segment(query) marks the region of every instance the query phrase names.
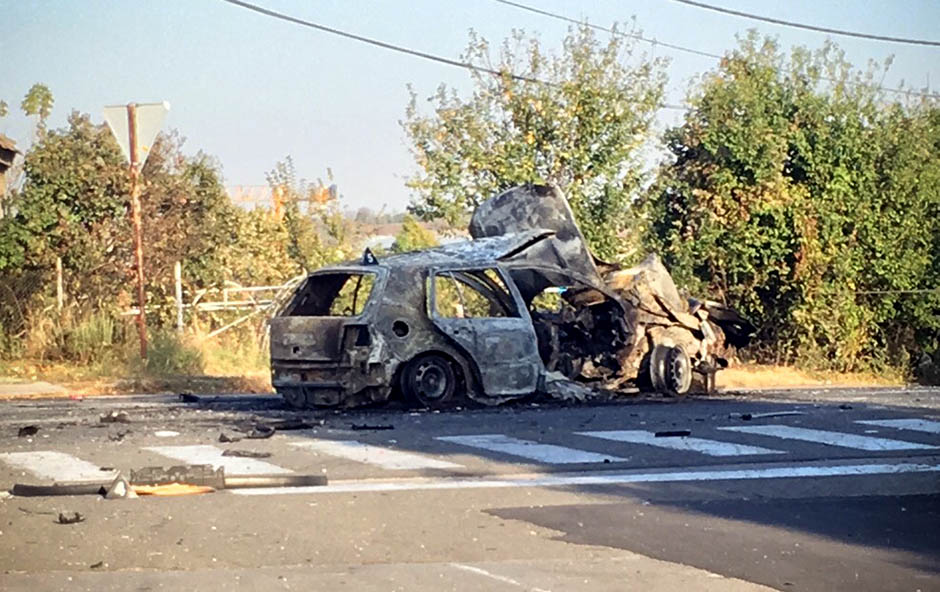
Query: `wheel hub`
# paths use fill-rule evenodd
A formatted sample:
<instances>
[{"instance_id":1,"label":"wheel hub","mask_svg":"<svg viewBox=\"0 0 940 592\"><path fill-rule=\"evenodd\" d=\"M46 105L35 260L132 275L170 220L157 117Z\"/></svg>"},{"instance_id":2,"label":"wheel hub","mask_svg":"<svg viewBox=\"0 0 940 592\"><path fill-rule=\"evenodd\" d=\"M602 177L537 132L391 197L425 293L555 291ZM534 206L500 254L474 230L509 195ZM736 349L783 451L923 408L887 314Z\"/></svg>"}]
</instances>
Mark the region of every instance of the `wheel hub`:
<instances>
[{"instance_id":1,"label":"wheel hub","mask_svg":"<svg viewBox=\"0 0 940 592\"><path fill-rule=\"evenodd\" d=\"M444 395L446 390L447 382L446 376L444 370L437 365L429 362L424 362L416 369L415 376L415 386L417 391L424 397L431 399L437 399Z\"/></svg>"}]
</instances>

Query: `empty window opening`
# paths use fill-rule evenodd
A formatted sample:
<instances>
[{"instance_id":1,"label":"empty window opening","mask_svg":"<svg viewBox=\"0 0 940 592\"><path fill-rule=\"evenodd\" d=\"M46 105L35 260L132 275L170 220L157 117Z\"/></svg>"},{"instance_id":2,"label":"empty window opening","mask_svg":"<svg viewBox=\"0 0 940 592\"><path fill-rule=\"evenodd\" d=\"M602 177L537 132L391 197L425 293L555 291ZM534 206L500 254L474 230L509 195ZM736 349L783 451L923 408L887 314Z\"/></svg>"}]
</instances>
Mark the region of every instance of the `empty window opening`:
<instances>
[{"instance_id":1,"label":"empty window opening","mask_svg":"<svg viewBox=\"0 0 940 592\"><path fill-rule=\"evenodd\" d=\"M309 277L286 311L284 316L327 316L354 317L362 314L371 296L376 278L374 273L337 272Z\"/></svg>"},{"instance_id":2,"label":"empty window opening","mask_svg":"<svg viewBox=\"0 0 940 592\"><path fill-rule=\"evenodd\" d=\"M436 274L433 279L435 291L435 310L439 316L447 318L487 318L518 317L519 314L511 295L500 274L494 269L475 270L443 271Z\"/></svg>"}]
</instances>

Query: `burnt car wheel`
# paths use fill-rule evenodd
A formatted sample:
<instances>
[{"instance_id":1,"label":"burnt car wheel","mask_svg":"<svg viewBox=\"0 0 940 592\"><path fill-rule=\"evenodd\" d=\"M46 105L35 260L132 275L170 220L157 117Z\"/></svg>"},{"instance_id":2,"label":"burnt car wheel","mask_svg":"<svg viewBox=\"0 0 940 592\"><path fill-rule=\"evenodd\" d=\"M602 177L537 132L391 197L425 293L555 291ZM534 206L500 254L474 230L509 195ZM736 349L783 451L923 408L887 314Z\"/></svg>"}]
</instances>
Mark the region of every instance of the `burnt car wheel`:
<instances>
[{"instance_id":1,"label":"burnt car wheel","mask_svg":"<svg viewBox=\"0 0 940 592\"><path fill-rule=\"evenodd\" d=\"M689 357L681 347L673 347L662 345L656 345L650 355L650 377L653 388L659 392L671 395L683 395L689 392L692 380L692 366Z\"/></svg>"},{"instance_id":2,"label":"burnt car wheel","mask_svg":"<svg viewBox=\"0 0 940 592\"><path fill-rule=\"evenodd\" d=\"M431 408L439 408L445 406L453 400L458 389L457 378L453 365L449 360L439 354L428 354L415 359L409 363L402 373L402 390L416 404Z\"/></svg>"}]
</instances>

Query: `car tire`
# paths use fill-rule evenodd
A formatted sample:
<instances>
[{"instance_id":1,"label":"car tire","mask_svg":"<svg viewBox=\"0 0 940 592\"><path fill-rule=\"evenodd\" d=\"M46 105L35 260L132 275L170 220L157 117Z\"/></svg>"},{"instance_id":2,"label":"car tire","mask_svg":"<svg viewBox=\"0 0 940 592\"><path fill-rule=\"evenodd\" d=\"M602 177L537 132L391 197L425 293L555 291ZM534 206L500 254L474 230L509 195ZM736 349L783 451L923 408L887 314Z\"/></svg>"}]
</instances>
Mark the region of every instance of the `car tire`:
<instances>
[{"instance_id":1,"label":"car tire","mask_svg":"<svg viewBox=\"0 0 940 592\"><path fill-rule=\"evenodd\" d=\"M402 372L401 377L401 390L412 404L433 409L439 409L450 405L458 398L459 392L458 378L453 362L443 355L430 353L418 357L409 362Z\"/></svg>"},{"instance_id":2,"label":"car tire","mask_svg":"<svg viewBox=\"0 0 940 592\"><path fill-rule=\"evenodd\" d=\"M691 388L692 376L692 367L691 362L684 349L680 347L661 345L655 346L650 355L649 368L649 375L654 390L663 394L674 396L679 396L687 394Z\"/></svg>"}]
</instances>

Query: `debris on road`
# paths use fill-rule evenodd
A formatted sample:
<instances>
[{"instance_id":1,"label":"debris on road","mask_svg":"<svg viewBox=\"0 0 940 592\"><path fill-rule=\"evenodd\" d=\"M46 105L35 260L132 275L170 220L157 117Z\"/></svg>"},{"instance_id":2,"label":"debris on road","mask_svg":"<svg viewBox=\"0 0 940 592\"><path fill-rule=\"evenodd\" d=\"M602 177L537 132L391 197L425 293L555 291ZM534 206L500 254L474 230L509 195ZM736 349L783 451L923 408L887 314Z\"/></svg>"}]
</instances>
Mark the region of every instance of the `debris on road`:
<instances>
[{"instance_id":1,"label":"debris on road","mask_svg":"<svg viewBox=\"0 0 940 592\"><path fill-rule=\"evenodd\" d=\"M287 419L268 423L268 426L279 431L285 431L298 430L311 429L317 425L324 425L322 420L316 424L306 421L298 419Z\"/></svg>"},{"instance_id":2,"label":"debris on road","mask_svg":"<svg viewBox=\"0 0 940 592\"><path fill-rule=\"evenodd\" d=\"M108 423L130 423L130 420L126 412L122 411L112 411L106 414L102 414L99 418L99 423L105 424Z\"/></svg>"},{"instance_id":3,"label":"debris on road","mask_svg":"<svg viewBox=\"0 0 940 592\"><path fill-rule=\"evenodd\" d=\"M125 478L120 473L112 483L103 496L107 499L137 498L137 494Z\"/></svg>"},{"instance_id":4,"label":"debris on road","mask_svg":"<svg viewBox=\"0 0 940 592\"><path fill-rule=\"evenodd\" d=\"M104 566L104 562L103 561L99 561L95 563L90 565L89 566L90 569L98 569Z\"/></svg>"},{"instance_id":5,"label":"debris on road","mask_svg":"<svg viewBox=\"0 0 940 592\"><path fill-rule=\"evenodd\" d=\"M561 372L553 371L546 374L546 381L543 393L554 399L566 402L584 402L596 396L596 391L590 387L581 383L576 382L564 376Z\"/></svg>"},{"instance_id":6,"label":"debris on road","mask_svg":"<svg viewBox=\"0 0 940 592\"><path fill-rule=\"evenodd\" d=\"M801 411L775 411L777 412L753 413L735 413L729 414L729 419L738 419L746 421L749 421L753 419L761 419L792 416L799 416L806 415L806 413Z\"/></svg>"},{"instance_id":7,"label":"debris on road","mask_svg":"<svg viewBox=\"0 0 940 592\"><path fill-rule=\"evenodd\" d=\"M249 439L265 439L269 438L275 434L276 430L273 426L262 424L257 424L249 431L248 431L245 437Z\"/></svg>"},{"instance_id":8,"label":"debris on road","mask_svg":"<svg viewBox=\"0 0 940 592\"><path fill-rule=\"evenodd\" d=\"M119 431L109 434L108 438L111 441L118 442L122 441L127 434L131 433L130 429L125 431Z\"/></svg>"},{"instance_id":9,"label":"debris on road","mask_svg":"<svg viewBox=\"0 0 940 592\"><path fill-rule=\"evenodd\" d=\"M178 495L202 493L225 489L322 486L328 483L325 475L276 474L272 475L225 475L223 466L215 470L212 465L178 465L170 467L147 467L131 471L129 479L120 474L116 478L107 481L56 484L49 485L15 484L11 491L14 496L34 497L45 496L103 495L108 499L131 498L137 495ZM78 521L85 519L77 512Z\"/></svg>"},{"instance_id":10,"label":"debris on road","mask_svg":"<svg viewBox=\"0 0 940 592\"><path fill-rule=\"evenodd\" d=\"M654 437L686 437L691 435L691 430L668 430L666 431L659 431L655 432Z\"/></svg>"},{"instance_id":11,"label":"debris on road","mask_svg":"<svg viewBox=\"0 0 940 592\"><path fill-rule=\"evenodd\" d=\"M385 430L395 430L394 426L390 424L351 424L350 429L354 431Z\"/></svg>"},{"instance_id":12,"label":"debris on road","mask_svg":"<svg viewBox=\"0 0 940 592\"><path fill-rule=\"evenodd\" d=\"M217 440L222 443L233 443L241 441L241 437L234 436L230 436L221 431Z\"/></svg>"},{"instance_id":13,"label":"debris on road","mask_svg":"<svg viewBox=\"0 0 940 592\"><path fill-rule=\"evenodd\" d=\"M217 490L210 486L178 483L174 483L155 485L136 485L132 486L134 493L138 496L171 496L194 495L209 493L213 493Z\"/></svg>"},{"instance_id":14,"label":"debris on road","mask_svg":"<svg viewBox=\"0 0 940 592\"><path fill-rule=\"evenodd\" d=\"M272 456L271 452L254 451L248 450L226 449L222 454L222 456L230 457L251 458L257 459L268 458Z\"/></svg>"},{"instance_id":15,"label":"debris on road","mask_svg":"<svg viewBox=\"0 0 940 592\"><path fill-rule=\"evenodd\" d=\"M17 436L21 438L24 437L28 437L36 434L40 430L39 426L33 425L22 426L18 431Z\"/></svg>"},{"instance_id":16,"label":"debris on road","mask_svg":"<svg viewBox=\"0 0 940 592\"><path fill-rule=\"evenodd\" d=\"M79 523L85 521L85 517L78 512L74 512L70 514L60 512L58 515L57 522L58 524L69 525Z\"/></svg>"},{"instance_id":17,"label":"debris on road","mask_svg":"<svg viewBox=\"0 0 940 592\"><path fill-rule=\"evenodd\" d=\"M180 402L189 403L199 403L202 401L201 397L188 392L178 394Z\"/></svg>"},{"instance_id":18,"label":"debris on road","mask_svg":"<svg viewBox=\"0 0 940 592\"><path fill-rule=\"evenodd\" d=\"M180 432L169 430L159 430L154 432L155 437L165 438L180 436Z\"/></svg>"}]
</instances>

